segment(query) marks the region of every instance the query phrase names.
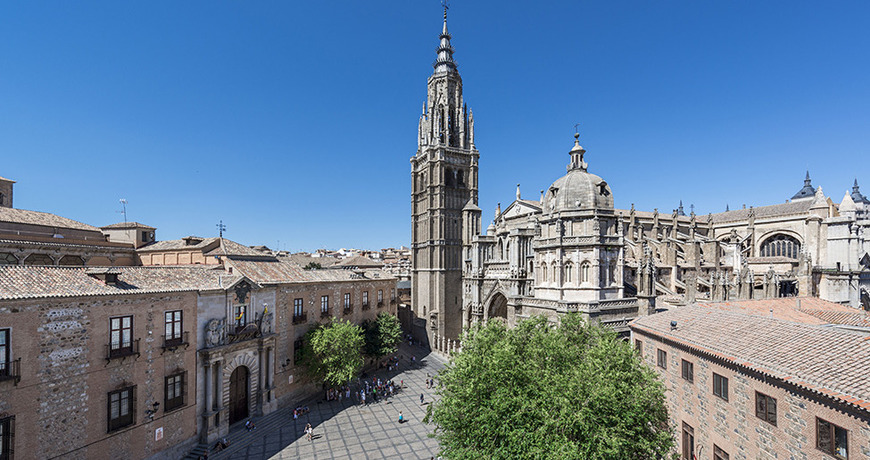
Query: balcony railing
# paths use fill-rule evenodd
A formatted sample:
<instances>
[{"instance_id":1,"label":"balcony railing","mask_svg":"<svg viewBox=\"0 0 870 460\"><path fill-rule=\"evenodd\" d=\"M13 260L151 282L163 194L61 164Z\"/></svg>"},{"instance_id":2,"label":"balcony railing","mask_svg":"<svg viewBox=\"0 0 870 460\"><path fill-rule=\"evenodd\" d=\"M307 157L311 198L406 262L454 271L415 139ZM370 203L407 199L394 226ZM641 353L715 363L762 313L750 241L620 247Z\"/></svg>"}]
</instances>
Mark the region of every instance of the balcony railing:
<instances>
[{"instance_id":1,"label":"balcony railing","mask_svg":"<svg viewBox=\"0 0 870 460\"><path fill-rule=\"evenodd\" d=\"M330 311L328 310L324 311L321 311L321 318L327 318L331 316Z\"/></svg>"},{"instance_id":2,"label":"balcony railing","mask_svg":"<svg viewBox=\"0 0 870 460\"><path fill-rule=\"evenodd\" d=\"M125 359L126 357L133 356L139 357L140 355L139 349L140 339L135 339L128 346L122 347L114 346L111 344L106 344L106 358L107 362L116 359Z\"/></svg>"},{"instance_id":3,"label":"balcony railing","mask_svg":"<svg viewBox=\"0 0 870 460\"><path fill-rule=\"evenodd\" d=\"M350 315L353 311L353 307L351 306L352 307L347 307L343 309L343 314L346 315Z\"/></svg>"},{"instance_id":4,"label":"balcony railing","mask_svg":"<svg viewBox=\"0 0 870 460\"><path fill-rule=\"evenodd\" d=\"M227 343L234 343L261 337L262 333L259 324L255 321L254 321L243 324L237 323L227 325Z\"/></svg>"},{"instance_id":5,"label":"balcony railing","mask_svg":"<svg viewBox=\"0 0 870 460\"><path fill-rule=\"evenodd\" d=\"M167 338L165 335L162 336L163 340L163 344L162 348L165 350L173 350L177 348L183 346L185 347L189 346L189 331L185 331L179 336Z\"/></svg>"},{"instance_id":6,"label":"balcony railing","mask_svg":"<svg viewBox=\"0 0 870 460\"><path fill-rule=\"evenodd\" d=\"M303 313L298 315L294 314L292 321L293 324L301 324L307 322L307 315Z\"/></svg>"},{"instance_id":7,"label":"balcony railing","mask_svg":"<svg viewBox=\"0 0 870 460\"><path fill-rule=\"evenodd\" d=\"M377 303L377 307L380 308L384 306L384 302L382 301L378 301Z\"/></svg>"},{"instance_id":8,"label":"balcony railing","mask_svg":"<svg viewBox=\"0 0 870 460\"><path fill-rule=\"evenodd\" d=\"M369 303L368 302L364 302L362 306L362 310L369 310L371 308Z\"/></svg>"},{"instance_id":9,"label":"balcony railing","mask_svg":"<svg viewBox=\"0 0 870 460\"><path fill-rule=\"evenodd\" d=\"M21 378L20 370L21 358L5 363L0 363L0 381L13 380L16 387Z\"/></svg>"}]
</instances>

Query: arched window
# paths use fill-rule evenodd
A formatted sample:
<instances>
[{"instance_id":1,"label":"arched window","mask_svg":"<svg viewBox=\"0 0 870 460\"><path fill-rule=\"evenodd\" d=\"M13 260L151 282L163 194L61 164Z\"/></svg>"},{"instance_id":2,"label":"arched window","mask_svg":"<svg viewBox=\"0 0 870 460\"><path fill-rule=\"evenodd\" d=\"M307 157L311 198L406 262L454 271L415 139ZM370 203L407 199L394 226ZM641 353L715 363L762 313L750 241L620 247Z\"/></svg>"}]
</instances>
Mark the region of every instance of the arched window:
<instances>
[{"instance_id":1,"label":"arched window","mask_svg":"<svg viewBox=\"0 0 870 460\"><path fill-rule=\"evenodd\" d=\"M59 260L59 265L83 266L84 262L82 258L78 256L70 255L65 255Z\"/></svg>"},{"instance_id":2,"label":"arched window","mask_svg":"<svg viewBox=\"0 0 870 460\"><path fill-rule=\"evenodd\" d=\"M573 281L573 266L570 262L565 265L565 282L568 283L572 283Z\"/></svg>"},{"instance_id":3,"label":"arched window","mask_svg":"<svg viewBox=\"0 0 870 460\"><path fill-rule=\"evenodd\" d=\"M547 278L548 270L546 264L543 264L541 268L541 282L547 282Z\"/></svg>"},{"instance_id":4,"label":"arched window","mask_svg":"<svg viewBox=\"0 0 870 460\"><path fill-rule=\"evenodd\" d=\"M591 264L587 261L582 263L580 268L581 274L581 281L582 283L586 283L590 282Z\"/></svg>"},{"instance_id":5,"label":"arched window","mask_svg":"<svg viewBox=\"0 0 870 460\"><path fill-rule=\"evenodd\" d=\"M608 270L609 284L614 284L617 282L616 275L616 263L612 261L608 267Z\"/></svg>"},{"instance_id":6,"label":"arched window","mask_svg":"<svg viewBox=\"0 0 870 460\"><path fill-rule=\"evenodd\" d=\"M18 260L13 254L9 253L0 253L0 265L16 265L18 264Z\"/></svg>"},{"instance_id":7,"label":"arched window","mask_svg":"<svg viewBox=\"0 0 870 460\"><path fill-rule=\"evenodd\" d=\"M552 281L555 283L559 281L557 275L557 268L558 270L556 263L554 262L552 266Z\"/></svg>"},{"instance_id":8,"label":"arched window","mask_svg":"<svg viewBox=\"0 0 870 460\"><path fill-rule=\"evenodd\" d=\"M760 253L760 257L785 257L795 259L799 257L801 246L798 240L790 236L782 234L778 234L767 239L761 244Z\"/></svg>"},{"instance_id":9,"label":"arched window","mask_svg":"<svg viewBox=\"0 0 870 460\"><path fill-rule=\"evenodd\" d=\"M43 254L32 254L24 260L24 265L46 265L50 266L54 265L54 261L52 260L50 256Z\"/></svg>"}]
</instances>

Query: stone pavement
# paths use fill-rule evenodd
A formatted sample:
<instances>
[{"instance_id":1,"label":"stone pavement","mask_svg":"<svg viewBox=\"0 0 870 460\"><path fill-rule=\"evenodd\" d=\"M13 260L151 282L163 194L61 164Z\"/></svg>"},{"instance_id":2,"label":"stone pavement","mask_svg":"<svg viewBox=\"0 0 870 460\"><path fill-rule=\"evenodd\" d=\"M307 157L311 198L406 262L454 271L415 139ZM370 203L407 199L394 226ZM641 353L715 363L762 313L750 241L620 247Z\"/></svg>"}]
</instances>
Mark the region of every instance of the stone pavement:
<instances>
[{"instance_id":1,"label":"stone pavement","mask_svg":"<svg viewBox=\"0 0 870 460\"><path fill-rule=\"evenodd\" d=\"M396 382L404 380L404 389L392 398L363 406L352 400L325 402L322 395L299 404L309 406L310 412L296 420L292 419L292 408L285 408L255 420L257 429L248 433L239 433L228 449L210 455L210 460L229 459L353 459L429 459L438 454L438 442L427 436L434 428L422 422L427 406L435 395L435 390L426 388L427 373L434 377L444 365L445 360L420 348L403 345L398 353L404 357L397 372L388 373L384 370L368 375L369 380L373 377L392 378ZM302 431L308 422L314 427L314 440L309 442ZM399 410L403 412L406 422L400 425L398 421ZM410 364L410 355L417 358L416 366ZM420 393L424 395L426 404L420 405ZM241 425L232 431L245 429Z\"/></svg>"}]
</instances>

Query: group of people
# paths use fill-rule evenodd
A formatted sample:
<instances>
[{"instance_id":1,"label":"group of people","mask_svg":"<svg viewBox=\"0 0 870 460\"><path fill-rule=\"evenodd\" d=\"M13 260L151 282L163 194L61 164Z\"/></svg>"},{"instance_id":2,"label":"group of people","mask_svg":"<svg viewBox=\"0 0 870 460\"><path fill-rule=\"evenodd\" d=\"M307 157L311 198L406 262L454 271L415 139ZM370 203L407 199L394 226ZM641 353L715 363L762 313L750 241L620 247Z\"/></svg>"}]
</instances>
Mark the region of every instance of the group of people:
<instances>
[{"instance_id":1,"label":"group of people","mask_svg":"<svg viewBox=\"0 0 870 460\"><path fill-rule=\"evenodd\" d=\"M392 380L383 380L374 376L371 381L367 380L361 383L359 392L356 393L359 404L365 405L371 401L377 402L381 399L385 399L394 395L400 390L403 385L403 380L398 385Z\"/></svg>"}]
</instances>

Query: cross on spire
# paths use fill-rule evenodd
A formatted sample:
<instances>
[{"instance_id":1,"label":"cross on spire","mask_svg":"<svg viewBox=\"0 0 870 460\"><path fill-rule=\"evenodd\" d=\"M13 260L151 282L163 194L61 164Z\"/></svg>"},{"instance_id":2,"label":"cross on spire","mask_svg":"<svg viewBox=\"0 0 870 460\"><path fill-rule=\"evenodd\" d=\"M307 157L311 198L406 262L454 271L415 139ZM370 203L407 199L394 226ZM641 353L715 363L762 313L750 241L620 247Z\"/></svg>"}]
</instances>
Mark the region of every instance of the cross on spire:
<instances>
[{"instance_id":1,"label":"cross on spire","mask_svg":"<svg viewBox=\"0 0 870 460\"><path fill-rule=\"evenodd\" d=\"M223 223L221 219L217 225L216 223L216 226L219 231L219 237L222 238L223 231L227 230L226 229L226 227Z\"/></svg>"},{"instance_id":2,"label":"cross on spire","mask_svg":"<svg viewBox=\"0 0 870 460\"><path fill-rule=\"evenodd\" d=\"M441 0L441 4L443 8L444 12L444 18L446 21L447 17L447 12L449 8L449 1L447 0Z\"/></svg>"}]
</instances>

